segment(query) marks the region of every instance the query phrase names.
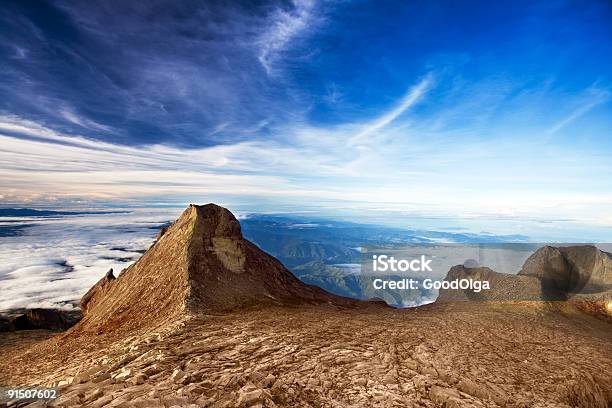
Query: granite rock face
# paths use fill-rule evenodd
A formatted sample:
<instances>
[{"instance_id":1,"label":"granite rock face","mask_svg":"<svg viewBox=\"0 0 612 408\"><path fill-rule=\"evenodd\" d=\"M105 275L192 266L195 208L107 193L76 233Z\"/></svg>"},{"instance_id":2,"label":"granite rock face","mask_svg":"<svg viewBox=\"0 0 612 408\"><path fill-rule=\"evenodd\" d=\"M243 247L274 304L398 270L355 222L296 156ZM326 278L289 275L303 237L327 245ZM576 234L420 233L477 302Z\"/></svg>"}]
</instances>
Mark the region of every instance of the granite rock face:
<instances>
[{"instance_id":1,"label":"granite rock face","mask_svg":"<svg viewBox=\"0 0 612 408\"><path fill-rule=\"evenodd\" d=\"M311 304L331 303L341 306L355 305L356 301L330 294L317 287L305 284L298 279L277 260L243 238L239 222L229 210L213 204L201 206L192 205L158 238L153 246L137 261L121 273L116 279L110 274L101 279L83 298L81 304L85 317L74 330L100 332L113 331L119 328L127 330L143 327L159 327L186 319L198 313L230 310L256 304Z\"/></svg>"},{"instance_id":2,"label":"granite rock face","mask_svg":"<svg viewBox=\"0 0 612 408\"><path fill-rule=\"evenodd\" d=\"M143 330L128 336L116 334L64 336L37 343L0 349L0 382L4 384L34 383L59 386L61 398L49 405L60 407L172 407L390 407L553 407L557 408L586 407L607 408L612 400L612 389L607 375L612 369L612 353L609 346L612 333L610 324L575 313L563 314L546 308L541 301L537 305L472 302L458 302L454 304L435 304L408 310L385 308L337 308L326 305L273 306L198 316L182 325L158 331Z\"/></svg>"},{"instance_id":3,"label":"granite rock face","mask_svg":"<svg viewBox=\"0 0 612 408\"><path fill-rule=\"evenodd\" d=\"M546 246L541 248L528 258L519 274L527 276L535 276L541 279L546 288L563 292L568 294L593 293L605 291L612 289L612 255L591 245L556 247Z\"/></svg>"},{"instance_id":4,"label":"granite rock face","mask_svg":"<svg viewBox=\"0 0 612 408\"><path fill-rule=\"evenodd\" d=\"M533 253L526 261L518 274L499 273L485 267L468 267L464 265L458 265L451 268L444 280L449 281L461 279L490 282L491 289L477 293L471 290L441 290L438 301L475 300L502 301L596 301L603 305L607 301L612 300L612 255L590 245L560 247L544 246Z\"/></svg>"},{"instance_id":5,"label":"granite rock face","mask_svg":"<svg viewBox=\"0 0 612 408\"><path fill-rule=\"evenodd\" d=\"M556 289L560 291L567 291L569 288L569 266L564 256L558 248L550 246L546 246L539 249L530 256L524 264L519 274L525 276L534 276L542 280L544 284L552 289Z\"/></svg>"}]
</instances>

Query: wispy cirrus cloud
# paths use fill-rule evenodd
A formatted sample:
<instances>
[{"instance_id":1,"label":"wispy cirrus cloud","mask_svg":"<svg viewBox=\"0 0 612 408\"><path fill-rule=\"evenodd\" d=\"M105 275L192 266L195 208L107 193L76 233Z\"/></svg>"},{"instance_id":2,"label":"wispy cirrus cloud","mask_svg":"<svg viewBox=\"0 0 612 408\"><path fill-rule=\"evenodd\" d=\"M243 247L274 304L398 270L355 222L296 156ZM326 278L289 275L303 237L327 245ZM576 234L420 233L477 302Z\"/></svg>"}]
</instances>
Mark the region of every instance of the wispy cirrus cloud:
<instances>
[{"instance_id":1,"label":"wispy cirrus cloud","mask_svg":"<svg viewBox=\"0 0 612 408\"><path fill-rule=\"evenodd\" d=\"M579 99L585 99L580 101L578 106L562 119L556 123L546 131L547 134L552 135L569 125L583 116L596 107L610 100L610 96L611 94L609 90L593 86L587 89L584 93L584 96Z\"/></svg>"},{"instance_id":2,"label":"wispy cirrus cloud","mask_svg":"<svg viewBox=\"0 0 612 408\"><path fill-rule=\"evenodd\" d=\"M101 131L109 133L114 133L115 131L112 127L104 125L88 119L84 117L81 117L69 108L59 108L58 110L60 115L68 121L81 127L87 129Z\"/></svg>"},{"instance_id":3,"label":"wispy cirrus cloud","mask_svg":"<svg viewBox=\"0 0 612 408\"><path fill-rule=\"evenodd\" d=\"M268 140L253 140L193 149L161 145L134 147L93 140L82 136L63 134L39 124L13 116L0 117L0 183L3 187L3 202L85 202L142 203L158 201L162 196L169 200L210 201L212 197L242 197L261 202L271 200L277 203L306 200L310 203L329 203L364 210L382 208L416 212L424 216L463 216L486 215L494 219L501 216L570 219L580 222L601 224L607 222L603 212L612 202L612 197L607 190L598 188L604 180L592 178L589 185L584 183L588 174L612 171L607 160L588 151L575 151L572 157L565 157L563 145L556 148L543 140L539 147L531 140L532 151L524 151L520 139L475 140L469 143L454 139L452 134L436 133L437 124L431 129L399 122L390 127L416 102L415 95L419 93L422 104L426 102L423 83L419 81L392 109L373 121L321 127L290 124L285 127L271 129L276 136ZM346 142L365 129L372 129L372 123L385 123L375 129L383 135L384 143L352 144ZM518 169L503 165L521 157L522 168ZM583 190L581 195L567 194L571 191ZM284 139L278 136L288 134L294 137Z\"/></svg>"},{"instance_id":4,"label":"wispy cirrus cloud","mask_svg":"<svg viewBox=\"0 0 612 408\"><path fill-rule=\"evenodd\" d=\"M428 89L432 84L432 73L428 74L414 86L410 88L397 104L392 109L370 122L363 125L363 129L351 138L350 142L353 144L358 144L368 139L373 134L387 126L414 105L423 97L424 97Z\"/></svg>"},{"instance_id":5,"label":"wispy cirrus cloud","mask_svg":"<svg viewBox=\"0 0 612 408\"><path fill-rule=\"evenodd\" d=\"M312 29L312 25L316 19L315 12L316 0L294 0L292 3L292 9L286 10L282 8L278 8L272 13L270 27L262 33L258 39L260 50L258 58L261 64L269 75L273 74L275 62L283 52L299 35L304 33L307 29Z\"/></svg>"},{"instance_id":6,"label":"wispy cirrus cloud","mask_svg":"<svg viewBox=\"0 0 612 408\"><path fill-rule=\"evenodd\" d=\"M312 30L319 18L314 1L302 0L289 4L275 0L255 3L167 3L164 7L175 12L159 13L155 10L164 2L128 4L110 8L102 4L79 5L71 2L41 3L35 5L12 3L0 11L0 54L7 63L0 66L0 74L4 79L0 84L0 112L40 122L67 133L87 132L91 138L133 145L141 145L161 143L197 147L252 138L251 130L263 122L284 122L305 106L292 106L295 101L291 81L280 84L266 78L302 35Z\"/></svg>"}]
</instances>

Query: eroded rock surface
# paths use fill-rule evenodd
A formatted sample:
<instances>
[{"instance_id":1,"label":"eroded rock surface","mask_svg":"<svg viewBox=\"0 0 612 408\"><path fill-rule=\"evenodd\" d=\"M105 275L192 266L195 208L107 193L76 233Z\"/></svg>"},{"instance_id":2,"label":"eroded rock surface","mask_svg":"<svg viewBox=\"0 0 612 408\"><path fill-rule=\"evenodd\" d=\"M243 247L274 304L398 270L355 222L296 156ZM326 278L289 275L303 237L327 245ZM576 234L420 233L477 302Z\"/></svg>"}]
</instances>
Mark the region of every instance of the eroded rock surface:
<instances>
[{"instance_id":1,"label":"eroded rock surface","mask_svg":"<svg viewBox=\"0 0 612 408\"><path fill-rule=\"evenodd\" d=\"M608 376L612 369L611 336L610 325L572 310L554 310L541 304L504 304L473 307L477 304L463 301L462 305L433 305L414 310L372 309L339 309L326 306L268 307L218 315L201 316L166 331L134 333L133 337L87 336L56 338L34 347L2 348L0 363L0 382L7 384L29 384L60 385L61 397L51 406L85 406L164 407L177 406L232 407L247 406L280 407L606 407L612 400L612 391Z\"/></svg>"}]
</instances>

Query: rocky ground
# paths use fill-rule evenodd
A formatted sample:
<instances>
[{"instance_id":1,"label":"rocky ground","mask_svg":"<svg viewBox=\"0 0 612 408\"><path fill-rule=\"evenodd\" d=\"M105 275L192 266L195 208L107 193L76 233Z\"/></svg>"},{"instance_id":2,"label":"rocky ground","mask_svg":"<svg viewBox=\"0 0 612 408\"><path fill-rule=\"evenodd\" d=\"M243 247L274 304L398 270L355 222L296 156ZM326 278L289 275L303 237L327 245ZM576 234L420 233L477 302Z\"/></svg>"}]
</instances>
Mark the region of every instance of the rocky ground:
<instances>
[{"instance_id":1,"label":"rocky ground","mask_svg":"<svg viewBox=\"0 0 612 408\"><path fill-rule=\"evenodd\" d=\"M3 333L0 351L0 384L59 386L61 397L48 406L143 407L201 406L206 407L552 407L608 407L612 399L612 388L609 378L612 368L612 332L610 324L583 314L568 306L557 307L539 303L525 304L458 302L446 305L436 304L411 310L397 310L373 306L362 309L341 309L328 306L266 307L224 314L198 316L160 332L141 332L127 338L119 333L96 336L56 336L52 340L8 343L9 337L22 333ZM45 406L42 401L29 406Z\"/></svg>"}]
</instances>

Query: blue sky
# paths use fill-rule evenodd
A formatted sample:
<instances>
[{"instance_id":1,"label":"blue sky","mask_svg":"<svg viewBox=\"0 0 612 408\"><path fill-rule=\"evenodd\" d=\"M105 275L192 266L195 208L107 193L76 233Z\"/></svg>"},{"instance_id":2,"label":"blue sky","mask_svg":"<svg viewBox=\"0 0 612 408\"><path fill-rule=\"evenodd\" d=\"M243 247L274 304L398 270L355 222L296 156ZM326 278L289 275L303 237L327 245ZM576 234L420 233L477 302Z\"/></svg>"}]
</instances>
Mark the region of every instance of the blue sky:
<instances>
[{"instance_id":1,"label":"blue sky","mask_svg":"<svg viewBox=\"0 0 612 408\"><path fill-rule=\"evenodd\" d=\"M407 214L413 217L452 217L479 221L484 229L493 220L536 221L562 228L569 223L608 229L612 226L612 134L612 3L605 1L452 2L433 1L305 1L285 2L68 2L6 1L0 11L0 204L4 206L105 206L169 204L215 201L262 211L289 206L333 212Z\"/></svg>"}]
</instances>

